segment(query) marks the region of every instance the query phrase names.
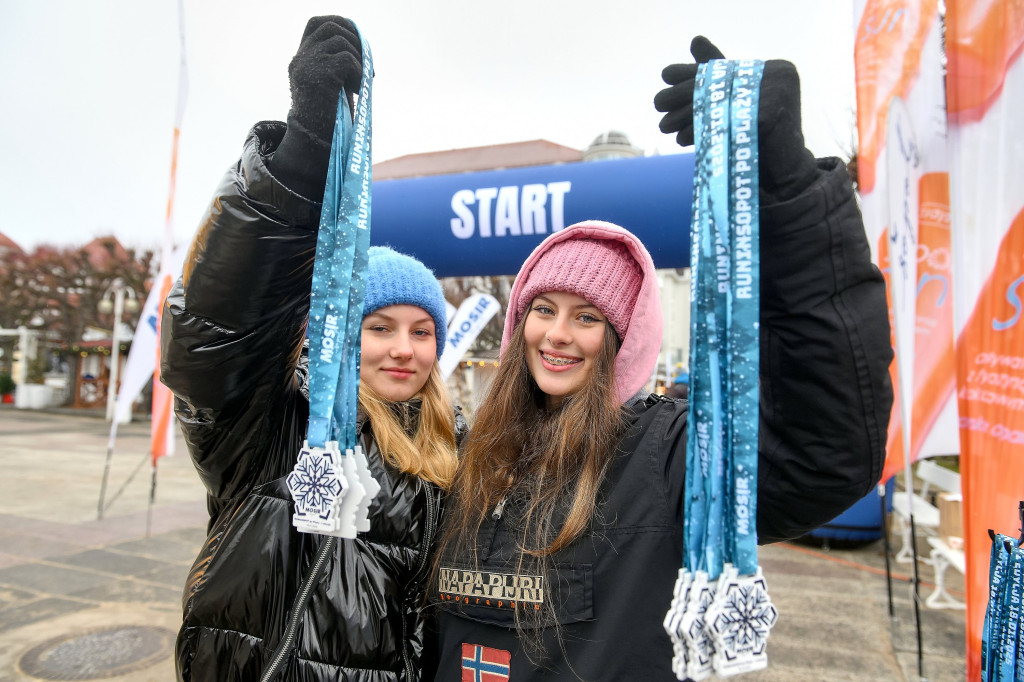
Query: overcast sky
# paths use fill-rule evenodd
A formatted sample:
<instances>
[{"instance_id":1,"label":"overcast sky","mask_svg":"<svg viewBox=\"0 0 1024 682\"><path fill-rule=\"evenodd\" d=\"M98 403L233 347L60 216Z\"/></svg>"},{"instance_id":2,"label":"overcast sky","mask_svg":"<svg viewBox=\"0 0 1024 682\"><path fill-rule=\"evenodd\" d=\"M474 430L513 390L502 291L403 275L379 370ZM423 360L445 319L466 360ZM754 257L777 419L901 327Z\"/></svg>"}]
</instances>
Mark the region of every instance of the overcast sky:
<instances>
[{"instance_id":1,"label":"overcast sky","mask_svg":"<svg viewBox=\"0 0 1024 682\"><path fill-rule=\"evenodd\" d=\"M289 106L287 66L310 15L340 13L354 19L371 44L376 72L373 94L374 158L377 162L407 154L542 138L580 150L608 129L624 131L646 153L679 153L672 136L660 134L651 99L662 86L659 72L667 63L692 60L687 49L694 34L705 34L731 58L786 58L796 63L803 81L805 131L810 149L818 155L848 153L854 134L853 33L852 0L630 0L524 0L498 3L445 0L354 0L344 3L307 0L185 0L189 89L181 132L174 228L177 242L188 242L224 169L237 157L249 127L261 119L284 119ZM0 93L0 123L5 139L0 175L0 231L28 250L41 243L73 245L112 233L127 245L158 250L164 232L179 67L178 0L4 0L0 14Z\"/></svg>"}]
</instances>

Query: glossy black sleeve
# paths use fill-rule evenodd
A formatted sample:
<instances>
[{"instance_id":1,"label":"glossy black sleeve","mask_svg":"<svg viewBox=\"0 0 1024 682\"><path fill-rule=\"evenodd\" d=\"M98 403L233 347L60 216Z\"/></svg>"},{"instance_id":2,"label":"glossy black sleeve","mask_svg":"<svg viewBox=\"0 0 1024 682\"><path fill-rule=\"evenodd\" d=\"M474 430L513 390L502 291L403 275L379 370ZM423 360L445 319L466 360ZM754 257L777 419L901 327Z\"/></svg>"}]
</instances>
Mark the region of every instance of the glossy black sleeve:
<instances>
[{"instance_id":1,"label":"glossy black sleeve","mask_svg":"<svg viewBox=\"0 0 1024 682\"><path fill-rule=\"evenodd\" d=\"M161 379L175 394L175 409L192 459L212 498L227 499L257 483L282 475L282 463L268 461L268 453L290 451L304 430L308 404L300 398L296 369L304 339L320 206L288 190L269 173L266 163L283 136L284 124L265 122L257 125L247 138L240 160L225 174L192 243L182 275L165 304L161 325Z\"/></svg>"}]
</instances>

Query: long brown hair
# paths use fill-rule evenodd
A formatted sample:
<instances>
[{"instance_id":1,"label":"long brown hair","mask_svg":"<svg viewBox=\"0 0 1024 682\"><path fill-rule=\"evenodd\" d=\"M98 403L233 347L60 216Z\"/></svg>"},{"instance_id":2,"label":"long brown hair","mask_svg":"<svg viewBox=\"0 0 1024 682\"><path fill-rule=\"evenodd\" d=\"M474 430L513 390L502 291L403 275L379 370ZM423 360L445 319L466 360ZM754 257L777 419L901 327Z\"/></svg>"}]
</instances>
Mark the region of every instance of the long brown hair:
<instances>
[{"instance_id":1,"label":"long brown hair","mask_svg":"<svg viewBox=\"0 0 1024 682\"><path fill-rule=\"evenodd\" d=\"M453 410L446 388L441 378L438 363L434 361L426 383L418 395L422 399L418 427L413 438L408 435L389 401L383 398L365 382L360 382L359 393L359 405L369 419L375 439L385 461L400 471L419 476L446 489L451 485L458 464L454 429Z\"/></svg>"},{"instance_id":2,"label":"long brown hair","mask_svg":"<svg viewBox=\"0 0 1024 682\"><path fill-rule=\"evenodd\" d=\"M452 504L441 550L472 550L482 520L499 501L511 495L524 501L522 552L537 557L546 557L569 544L587 529L595 511L598 490L611 461L623 424L623 412L614 392L614 362L618 341L611 324L606 325L605 339L588 380L577 393L566 398L559 409L546 409L543 395L527 368L524 329L527 314L515 328L491 387L474 420L452 488Z\"/></svg>"}]
</instances>

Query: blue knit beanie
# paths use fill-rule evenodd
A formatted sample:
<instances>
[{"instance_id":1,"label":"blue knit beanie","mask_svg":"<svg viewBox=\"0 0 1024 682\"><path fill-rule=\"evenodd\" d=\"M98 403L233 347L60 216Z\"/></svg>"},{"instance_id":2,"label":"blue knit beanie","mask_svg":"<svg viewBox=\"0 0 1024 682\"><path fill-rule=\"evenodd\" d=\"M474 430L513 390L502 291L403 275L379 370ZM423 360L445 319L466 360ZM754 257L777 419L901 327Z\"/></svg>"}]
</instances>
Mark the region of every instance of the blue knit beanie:
<instances>
[{"instance_id":1,"label":"blue knit beanie","mask_svg":"<svg viewBox=\"0 0 1024 682\"><path fill-rule=\"evenodd\" d=\"M445 345L447 328L445 299L440 283L431 271L420 261L410 256L399 253L388 247L374 246L368 250L368 270L363 317L381 308L398 304L408 304L420 307L434 319L437 344L437 357L441 356Z\"/></svg>"}]
</instances>

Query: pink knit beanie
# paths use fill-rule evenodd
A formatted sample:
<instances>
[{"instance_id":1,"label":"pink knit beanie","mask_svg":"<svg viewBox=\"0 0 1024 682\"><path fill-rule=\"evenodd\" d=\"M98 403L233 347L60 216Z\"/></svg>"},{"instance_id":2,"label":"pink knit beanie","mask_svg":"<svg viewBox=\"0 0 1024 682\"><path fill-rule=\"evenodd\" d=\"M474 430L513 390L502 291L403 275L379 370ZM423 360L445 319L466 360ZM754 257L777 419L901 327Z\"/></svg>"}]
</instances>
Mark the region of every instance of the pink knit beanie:
<instances>
[{"instance_id":1,"label":"pink knit beanie","mask_svg":"<svg viewBox=\"0 0 1024 682\"><path fill-rule=\"evenodd\" d=\"M570 292L579 295L597 307L609 320L621 340L625 338L643 278L640 266L622 242L605 239L578 238L565 240L552 245L541 257L531 270L516 303L516 318L521 319L524 311L536 295L551 291Z\"/></svg>"}]
</instances>

